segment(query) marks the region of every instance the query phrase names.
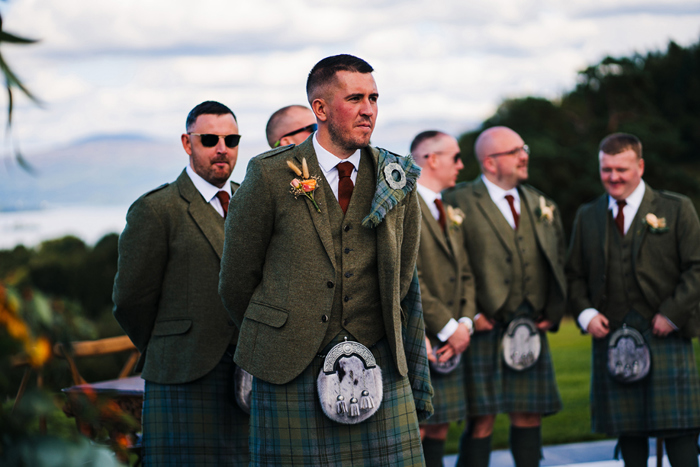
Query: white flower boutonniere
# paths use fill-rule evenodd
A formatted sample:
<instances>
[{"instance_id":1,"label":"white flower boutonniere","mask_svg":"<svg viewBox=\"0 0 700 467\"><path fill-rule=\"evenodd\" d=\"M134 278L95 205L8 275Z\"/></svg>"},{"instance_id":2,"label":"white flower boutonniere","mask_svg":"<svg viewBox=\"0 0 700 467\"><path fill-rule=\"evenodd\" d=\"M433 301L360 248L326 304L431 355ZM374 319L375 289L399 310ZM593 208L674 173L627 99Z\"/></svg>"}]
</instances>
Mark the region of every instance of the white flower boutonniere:
<instances>
[{"instance_id":1,"label":"white flower boutonniere","mask_svg":"<svg viewBox=\"0 0 700 467\"><path fill-rule=\"evenodd\" d=\"M648 213L645 217L644 221L647 225L651 233L663 233L669 230L667 226L665 218L659 218L652 213Z\"/></svg>"},{"instance_id":2,"label":"white flower boutonniere","mask_svg":"<svg viewBox=\"0 0 700 467\"><path fill-rule=\"evenodd\" d=\"M292 171L298 176L303 176L302 180L295 178L291 181L291 191L295 198L302 195L310 199L316 210L320 213L321 211L314 197L314 192L318 187L319 178L316 176L310 176L307 164L305 157L302 160L302 169L299 169L292 161L288 160L287 164Z\"/></svg>"},{"instance_id":3,"label":"white flower boutonniere","mask_svg":"<svg viewBox=\"0 0 700 467\"><path fill-rule=\"evenodd\" d=\"M552 224L554 217L554 213L555 205L547 205L545 198L541 195L539 198L539 207L536 209L536 213L538 216L539 221L543 221Z\"/></svg>"},{"instance_id":4,"label":"white flower boutonniere","mask_svg":"<svg viewBox=\"0 0 700 467\"><path fill-rule=\"evenodd\" d=\"M448 218L450 221L450 228L457 228L463 223L465 216L464 212L460 208L455 208L449 205L447 205L446 213Z\"/></svg>"}]
</instances>

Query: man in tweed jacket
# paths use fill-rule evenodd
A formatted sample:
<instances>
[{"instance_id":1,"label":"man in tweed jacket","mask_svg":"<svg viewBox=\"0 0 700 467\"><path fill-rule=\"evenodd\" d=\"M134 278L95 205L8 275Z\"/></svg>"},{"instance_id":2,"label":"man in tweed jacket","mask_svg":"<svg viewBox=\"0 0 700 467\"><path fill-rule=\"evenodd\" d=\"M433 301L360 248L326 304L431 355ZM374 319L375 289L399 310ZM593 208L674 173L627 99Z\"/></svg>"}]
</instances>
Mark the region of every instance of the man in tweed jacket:
<instances>
[{"instance_id":1,"label":"man in tweed jacket","mask_svg":"<svg viewBox=\"0 0 700 467\"><path fill-rule=\"evenodd\" d=\"M445 362L455 355L461 355L469 344L475 308L475 291L473 278L464 247L460 225L463 219L448 206L443 206L441 191L454 186L459 172L463 167L459 145L454 137L439 131L424 131L415 137L410 148L413 158L422 169L417 188L422 215L420 244L417 265L427 338L428 356L431 361ZM420 426L427 467L441 467L450 422L467 419L463 361L460 364L446 375L431 370L431 380L434 390L433 405L435 409L434 415Z\"/></svg>"},{"instance_id":2,"label":"man in tweed jacket","mask_svg":"<svg viewBox=\"0 0 700 467\"><path fill-rule=\"evenodd\" d=\"M229 318L217 293L219 267L224 240L224 219L230 197L238 185L228 181L237 159L238 129L235 117L229 108L219 103L209 101L196 106L188 116L182 142L191 162L174 183L164 185L142 196L129 208L126 227L119 240L119 260L113 295L115 317L142 354L137 367L146 381L143 414L143 465L223 466L244 465L248 463L248 417L232 399L233 354L237 338L237 329Z\"/></svg>"},{"instance_id":3,"label":"man in tweed jacket","mask_svg":"<svg viewBox=\"0 0 700 467\"><path fill-rule=\"evenodd\" d=\"M341 55L322 59L308 75L307 94L318 123L318 131L298 146L286 146L260 155L250 162L245 180L236 195L227 223L219 290L229 314L241 329L235 361L254 376L251 404L251 465L423 465L423 459L417 422L432 411L422 323L416 332L416 315L421 319L419 301L406 302L413 281L418 242L420 215L414 187L419 169L405 158L368 146L377 116L378 93L370 65L355 56ZM383 403L372 417L358 424L342 425L324 416L316 392L316 380L328 350L345 339L368 346L383 373ZM290 187L301 186L301 178L308 191Z\"/></svg>"},{"instance_id":4,"label":"man in tweed jacket","mask_svg":"<svg viewBox=\"0 0 700 467\"><path fill-rule=\"evenodd\" d=\"M641 142L633 135L618 133L604 138L599 147L600 178L607 193L577 210L567 265L571 308L581 327L593 336L593 359L591 393L591 404L593 431L619 437L619 446L626 466L647 466L649 436L664 436L669 460L674 467L698 465L697 436L700 429L700 383L690 338L697 335L698 309L700 301L700 225L696 211L688 198L674 193L654 190L642 180L644 165ZM624 325L633 327L641 333L651 352L651 369L647 378L631 383L616 382L609 374L607 368L607 348L611 333Z\"/></svg>"},{"instance_id":5,"label":"man in tweed jacket","mask_svg":"<svg viewBox=\"0 0 700 467\"><path fill-rule=\"evenodd\" d=\"M535 189L523 183L528 177L529 149L517 133L507 127L493 127L482 132L475 143L475 151L483 175L470 183L461 184L442 194L446 202L462 209L466 217L462 225L464 242L475 279L476 301L475 332L465 356L468 402L470 422L462 437L460 448L460 465L488 466L491 446L490 440L497 413L508 413L511 421L510 446L517 467L535 466L539 464L541 440L540 425L542 416L562 409L545 331L556 329L565 309L564 242L560 214L553 202ZM502 336L508 323L516 317L526 317L536 321L541 341L541 353L535 365L522 371L516 371L505 365L501 350Z\"/></svg>"}]
</instances>

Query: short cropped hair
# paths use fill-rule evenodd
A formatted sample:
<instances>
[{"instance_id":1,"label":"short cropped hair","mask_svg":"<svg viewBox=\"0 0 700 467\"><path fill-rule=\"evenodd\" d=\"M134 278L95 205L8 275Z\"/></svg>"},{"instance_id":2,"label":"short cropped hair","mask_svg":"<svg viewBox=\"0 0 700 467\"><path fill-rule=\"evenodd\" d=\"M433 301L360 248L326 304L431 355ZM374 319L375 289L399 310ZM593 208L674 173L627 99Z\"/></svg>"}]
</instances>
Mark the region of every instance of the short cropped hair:
<instances>
[{"instance_id":1,"label":"short cropped hair","mask_svg":"<svg viewBox=\"0 0 700 467\"><path fill-rule=\"evenodd\" d=\"M276 138L276 134L277 130L289 111L294 108L298 108L302 109L309 110L308 108L301 105L289 105L278 110L272 114L267 123L266 128L266 136L268 143L271 147L281 138Z\"/></svg>"},{"instance_id":2,"label":"short cropped hair","mask_svg":"<svg viewBox=\"0 0 700 467\"><path fill-rule=\"evenodd\" d=\"M414 151L420 146L420 144L427 140L432 139L436 137L442 135L446 135L443 132L435 130L427 130L429 131L424 131L418 134L413 140L410 146L410 153L415 157Z\"/></svg>"},{"instance_id":3,"label":"short cropped hair","mask_svg":"<svg viewBox=\"0 0 700 467\"><path fill-rule=\"evenodd\" d=\"M227 106L215 101L206 101L199 104L192 109L188 115L186 121L186 130L189 131L194 125L198 117L205 114L222 115L231 114L236 122L237 123L236 115Z\"/></svg>"},{"instance_id":4,"label":"short cropped hair","mask_svg":"<svg viewBox=\"0 0 700 467\"><path fill-rule=\"evenodd\" d=\"M615 155L628 150L633 150L636 154L638 159L642 159L642 143L636 136L624 133L614 133L604 138L599 145L599 151L609 155Z\"/></svg>"},{"instance_id":5,"label":"short cropped hair","mask_svg":"<svg viewBox=\"0 0 700 467\"><path fill-rule=\"evenodd\" d=\"M310 103L312 100L312 96L320 88L328 84L334 79L337 72L342 71L347 71L363 73L370 73L375 70L365 61L357 57L347 54L342 54L325 58L318 62L311 70L308 77L306 87L307 96Z\"/></svg>"}]
</instances>

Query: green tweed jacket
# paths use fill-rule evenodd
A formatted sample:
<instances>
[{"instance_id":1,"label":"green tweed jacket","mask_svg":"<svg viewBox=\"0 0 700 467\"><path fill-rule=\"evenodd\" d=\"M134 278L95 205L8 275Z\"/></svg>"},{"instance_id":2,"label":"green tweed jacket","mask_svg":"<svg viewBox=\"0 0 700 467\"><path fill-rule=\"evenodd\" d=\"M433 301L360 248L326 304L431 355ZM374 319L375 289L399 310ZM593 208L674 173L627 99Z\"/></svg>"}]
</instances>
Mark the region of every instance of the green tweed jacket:
<instances>
[{"instance_id":1,"label":"green tweed jacket","mask_svg":"<svg viewBox=\"0 0 700 467\"><path fill-rule=\"evenodd\" d=\"M217 291L220 260L224 242L224 219L203 198L184 170L174 183L164 185L142 196L129 208L126 226L119 240L119 262L113 290L114 316L142 354L136 368L146 380L163 384L172 384L190 382L210 372L221 359L229 344L235 341L237 330L224 309ZM239 185L232 183L232 191L236 190Z\"/></svg>"},{"instance_id":2,"label":"green tweed jacket","mask_svg":"<svg viewBox=\"0 0 700 467\"><path fill-rule=\"evenodd\" d=\"M509 294L514 272L512 260L512 241L505 237L506 230L498 227L506 222L501 212L492 200L482 179L480 177L471 182L465 182L443 192L443 197L446 202L460 208L465 214L465 219L462 223L464 242L475 279L477 307L476 313L482 313L492 319L505 303ZM558 208L553 201L529 185L521 185L518 190L525 200L535 227L535 236L540 253L543 254L549 267L549 292L543 312L543 317L555 323L560 322L566 307L566 281L564 271L565 247L563 228ZM554 206L552 221L541 220L539 211L540 197L544 197L548 206Z\"/></svg>"},{"instance_id":3,"label":"green tweed jacket","mask_svg":"<svg viewBox=\"0 0 700 467\"><path fill-rule=\"evenodd\" d=\"M417 266L426 331L431 338L435 337L451 319L458 320L463 317L473 318L476 310L474 280L464 247L461 231L461 227L454 225L447 219L446 235L423 199L419 194L418 198L422 216L421 234Z\"/></svg>"},{"instance_id":4,"label":"green tweed jacket","mask_svg":"<svg viewBox=\"0 0 700 467\"><path fill-rule=\"evenodd\" d=\"M653 190L647 183L642 202L629 229L637 229L634 240L632 258L635 277L646 301L651 307L670 319L688 337L698 335L698 319L700 299L700 222L694 207L689 198L675 193ZM607 224L609 220L608 207L608 195L604 194L592 202L581 206L577 212L568 254L566 272L569 285L569 306L575 317L587 308L603 309L606 301L607 262L608 254ZM668 230L653 232L644 219L649 212L660 218L665 219Z\"/></svg>"},{"instance_id":5,"label":"green tweed jacket","mask_svg":"<svg viewBox=\"0 0 700 467\"><path fill-rule=\"evenodd\" d=\"M335 259L325 192L330 189L323 176L310 138L298 146L278 148L251 159L244 182L236 194L226 224L226 237L220 275L219 292L230 315L241 330L235 357L236 363L256 377L275 384L284 384L295 378L307 367L318 352L329 323L324 317L331 310L335 287L342 282ZM393 208L376 228L378 274L384 325L387 337L399 372L406 376L408 369L402 334L402 324L407 316L399 304L408 292L415 266L419 236L420 213L414 189ZM314 196L322 212L318 213L310 200L303 196L296 198L290 191L290 183L296 176L286 164L289 159L300 167L302 158L306 158L311 176L319 176L321 180ZM363 150L362 157L372 157L376 169L378 152L374 147Z\"/></svg>"}]
</instances>

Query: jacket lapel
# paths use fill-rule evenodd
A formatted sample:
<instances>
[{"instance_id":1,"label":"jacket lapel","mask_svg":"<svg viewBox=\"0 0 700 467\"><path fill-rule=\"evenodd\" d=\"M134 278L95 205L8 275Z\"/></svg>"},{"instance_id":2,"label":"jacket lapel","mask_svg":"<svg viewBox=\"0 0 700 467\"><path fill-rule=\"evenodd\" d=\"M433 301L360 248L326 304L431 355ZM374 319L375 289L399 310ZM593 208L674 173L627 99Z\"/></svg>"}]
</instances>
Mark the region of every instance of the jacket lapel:
<instances>
[{"instance_id":1,"label":"jacket lapel","mask_svg":"<svg viewBox=\"0 0 700 467\"><path fill-rule=\"evenodd\" d=\"M511 231L512 229L503 216L503 215L491 198L485 185L480 177L474 184L472 188L475 196L477 207L482 213L494 232L508 252L512 253L514 246L511 239L506 238L503 234L502 229L498 228L498 224L505 224Z\"/></svg>"},{"instance_id":2,"label":"jacket lapel","mask_svg":"<svg viewBox=\"0 0 700 467\"><path fill-rule=\"evenodd\" d=\"M635 262L642 244L646 236L648 228L646 228L645 219L647 213L654 212L655 203L657 195L648 184L645 187L645 192L641 203L638 209L633 223L629 228L637 228L639 232L633 232L633 259Z\"/></svg>"},{"instance_id":3,"label":"jacket lapel","mask_svg":"<svg viewBox=\"0 0 700 467\"><path fill-rule=\"evenodd\" d=\"M426 223L429 231L432 236L448 256L452 256L451 250L446 241L446 237L441 228L438 222L434 217L427 204L423 198L422 198L419 193L418 198L422 216Z\"/></svg>"},{"instance_id":4,"label":"jacket lapel","mask_svg":"<svg viewBox=\"0 0 700 467\"><path fill-rule=\"evenodd\" d=\"M224 241L224 219L217 213L215 209L206 202L194 185L185 170L183 171L176 181L181 197L189 202L188 212L216 253L219 259L221 259Z\"/></svg>"}]
</instances>

